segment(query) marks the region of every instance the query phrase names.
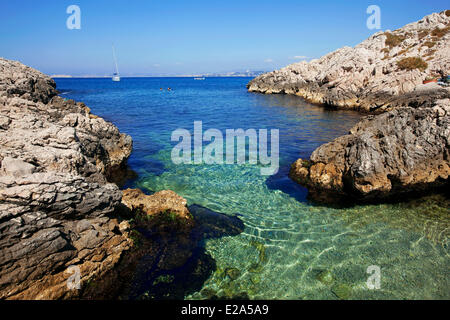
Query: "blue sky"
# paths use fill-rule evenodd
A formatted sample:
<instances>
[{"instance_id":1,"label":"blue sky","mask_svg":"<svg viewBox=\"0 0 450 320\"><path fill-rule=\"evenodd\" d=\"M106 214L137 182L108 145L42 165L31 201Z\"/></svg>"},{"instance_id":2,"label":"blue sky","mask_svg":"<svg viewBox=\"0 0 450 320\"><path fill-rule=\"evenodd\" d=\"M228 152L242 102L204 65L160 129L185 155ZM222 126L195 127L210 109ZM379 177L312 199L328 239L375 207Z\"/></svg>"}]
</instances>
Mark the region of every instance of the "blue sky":
<instances>
[{"instance_id":1,"label":"blue sky","mask_svg":"<svg viewBox=\"0 0 450 320\"><path fill-rule=\"evenodd\" d=\"M121 75L139 75L180 74L252 70L272 70L297 61L294 57L301 56L316 58L345 45L354 46L375 32L366 28L366 8L373 3L381 8L382 29L395 29L417 20L430 13L450 9L449 3L441 0L352 1L252 0L183 0L166 0L162 1L146 0L68 0L0 0L0 56L20 61L49 74L96 75L110 74L114 71L110 44L115 43ZM73 4L81 6L81 30L70 30L66 28L67 13L66 8Z\"/></svg>"}]
</instances>

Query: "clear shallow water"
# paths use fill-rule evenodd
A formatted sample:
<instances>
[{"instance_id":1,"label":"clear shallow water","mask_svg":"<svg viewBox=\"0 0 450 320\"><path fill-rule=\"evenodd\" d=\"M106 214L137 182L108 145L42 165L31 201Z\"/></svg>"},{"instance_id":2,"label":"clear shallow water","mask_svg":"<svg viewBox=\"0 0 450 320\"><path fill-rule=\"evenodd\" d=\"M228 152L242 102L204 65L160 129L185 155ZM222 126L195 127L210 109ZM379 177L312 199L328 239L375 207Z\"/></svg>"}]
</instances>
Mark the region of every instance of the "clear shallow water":
<instances>
[{"instance_id":1,"label":"clear shallow water","mask_svg":"<svg viewBox=\"0 0 450 320\"><path fill-rule=\"evenodd\" d=\"M347 132L361 117L354 112L330 111L309 104L296 97L280 95L264 95L247 93L245 88L248 78L215 78L199 82L189 78L136 78L114 83L109 79L57 79L58 88L65 97L85 102L94 113L116 124L122 132L130 134L134 141L134 150L128 164L140 175L134 185L149 191L171 189L188 199L189 204L197 204L225 214L239 214L246 227L240 235L206 240L203 244L216 263L217 269L203 285L203 290L185 296L190 299L205 299L212 292L219 296L234 296L244 292L252 299L450 299L449 255L448 244L450 217L449 202L437 196L407 203L364 206L338 209L315 205L306 200L307 191L286 177L290 164L300 157L307 158L315 148ZM204 129L280 129L280 172L272 177L260 176L260 167L249 165L175 165L171 162L170 153L175 144L170 141L171 132L179 127L193 131L193 122L202 120ZM381 267L381 290L368 290L366 284L369 275L366 271L371 264ZM160 87L172 87L174 92L160 91Z\"/></svg>"}]
</instances>

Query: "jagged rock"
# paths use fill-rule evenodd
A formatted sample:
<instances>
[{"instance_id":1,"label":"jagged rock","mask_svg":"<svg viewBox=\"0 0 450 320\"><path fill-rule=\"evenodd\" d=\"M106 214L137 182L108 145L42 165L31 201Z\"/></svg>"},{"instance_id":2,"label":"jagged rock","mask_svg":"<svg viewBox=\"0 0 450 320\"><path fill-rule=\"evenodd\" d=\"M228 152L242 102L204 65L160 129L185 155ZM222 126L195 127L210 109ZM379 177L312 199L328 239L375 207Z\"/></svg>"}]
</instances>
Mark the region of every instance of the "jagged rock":
<instances>
[{"instance_id":1,"label":"jagged rock","mask_svg":"<svg viewBox=\"0 0 450 320\"><path fill-rule=\"evenodd\" d=\"M187 200L170 190L164 190L151 195L147 195L142 191L138 189L128 189L123 191L122 203L131 210L138 210L148 216L154 216L163 213L169 212L174 213L176 217L188 221L193 219L187 207Z\"/></svg>"},{"instance_id":2,"label":"jagged rock","mask_svg":"<svg viewBox=\"0 0 450 320\"><path fill-rule=\"evenodd\" d=\"M368 200L383 199L415 191L424 191L447 184L449 171L449 110L450 88L431 83L423 86L422 81L431 76L435 77L448 76L450 69L450 15L448 10L440 13L434 13L395 31L378 32L354 48L345 47L315 60L293 64L280 70L259 76L248 84L248 89L253 92L294 94L316 103L380 114L366 118L353 128L350 133L318 148L312 155L310 160L299 159L292 166L289 176L299 183L309 188L311 196L318 200L332 201L345 197Z\"/></svg>"},{"instance_id":3,"label":"jagged rock","mask_svg":"<svg viewBox=\"0 0 450 320\"><path fill-rule=\"evenodd\" d=\"M450 68L450 18L447 12L434 13L417 22L409 24L402 28L394 31L378 32L365 41L353 48L345 47L312 61L295 63L279 70L264 74L250 81L247 87L250 92L295 94L315 103L330 105L336 107L356 109L371 112L384 112L396 107L416 106L417 102L404 95L412 92L429 76L448 75ZM402 70L398 64L402 59L421 57L427 65L426 69L416 68L409 70ZM450 97L449 88L440 89L434 88L438 93L421 94L422 104L430 104L436 100Z\"/></svg>"},{"instance_id":4,"label":"jagged rock","mask_svg":"<svg viewBox=\"0 0 450 320\"><path fill-rule=\"evenodd\" d=\"M449 154L450 138L450 99L438 100L432 108L399 108L380 115L367 117L357 124L348 134L320 147L313 152L309 161L299 159L292 166L290 173L291 178L308 188L313 196L319 199L327 193L364 199L380 199L417 191L424 191L431 188L447 185L450 172Z\"/></svg>"},{"instance_id":5,"label":"jagged rock","mask_svg":"<svg viewBox=\"0 0 450 320\"><path fill-rule=\"evenodd\" d=\"M148 237L155 239L156 236L158 242L164 242L166 246L159 262L159 267L168 270L182 266L191 255L195 242L191 236L191 233L195 224L193 218L186 205L188 201L174 192L169 190L164 190L148 196L138 189L128 189L123 191L122 203L132 211L135 218L135 227L138 229L144 229Z\"/></svg>"},{"instance_id":6,"label":"jagged rock","mask_svg":"<svg viewBox=\"0 0 450 320\"><path fill-rule=\"evenodd\" d=\"M67 288L67 281L72 274L67 272L70 266L79 267L82 286L93 278L103 276L118 263L123 252L129 249L132 243L129 237L129 227L112 217L121 203L121 193L116 185L107 183L115 169L124 165L132 149L131 137L121 133L113 124L91 114L84 104L58 97L54 81L41 73L20 63L0 58L0 280L0 299L53 299L77 297L78 291Z\"/></svg>"},{"instance_id":7,"label":"jagged rock","mask_svg":"<svg viewBox=\"0 0 450 320\"><path fill-rule=\"evenodd\" d=\"M36 70L26 66L16 61L12 61L0 58L0 95L5 95L9 97L18 96L26 100L30 100L36 102L41 102L46 103L53 97L57 95L56 84L52 79Z\"/></svg>"}]
</instances>

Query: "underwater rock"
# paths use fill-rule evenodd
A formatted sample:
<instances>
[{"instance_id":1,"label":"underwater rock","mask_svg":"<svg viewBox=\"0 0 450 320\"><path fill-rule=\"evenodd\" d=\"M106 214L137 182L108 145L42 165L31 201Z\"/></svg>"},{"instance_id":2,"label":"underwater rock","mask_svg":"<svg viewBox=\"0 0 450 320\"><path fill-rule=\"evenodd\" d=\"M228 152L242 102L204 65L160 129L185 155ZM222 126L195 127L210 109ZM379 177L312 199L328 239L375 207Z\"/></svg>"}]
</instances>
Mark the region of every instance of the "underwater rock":
<instances>
[{"instance_id":1,"label":"underwater rock","mask_svg":"<svg viewBox=\"0 0 450 320\"><path fill-rule=\"evenodd\" d=\"M155 286L161 283L166 283L164 284L172 283L174 281L175 277L172 275L161 275L154 280L152 285Z\"/></svg>"},{"instance_id":2,"label":"underwater rock","mask_svg":"<svg viewBox=\"0 0 450 320\"><path fill-rule=\"evenodd\" d=\"M237 235L242 233L245 227L243 221L237 216L231 216L213 211L207 208L197 205L192 205L187 208L192 214L196 222L196 228L194 231L198 236L205 239L210 238L218 238L224 236L230 236Z\"/></svg>"},{"instance_id":3,"label":"underwater rock","mask_svg":"<svg viewBox=\"0 0 450 320\"><path fill-rule=\"evenodd\" d=\"M204 247L197 245L207 237L219 237L241 233L244 226L242 221L237 217L229 216L195 205L185 208L186 200L171 191L167 191L148 196L139 190L124 190L123 204L128 210L132 209L134 217L131 223L131 236L139 244L124 256L124 262L106 281L113 284L120 283L122 288L106 296L99 296L91 291L85 295L88 299L113 299L118 297L122 299L184 299L186 295L199 291L215 270L215 278L226 279L238 278L241 272L234 268L224 269L216 266L215 262L210 255L206 253ZM173 281L161 281L160 274L169 274L174 276ZM219 299L216 292L209 293L210 299ZM175 219L167 220L172 215ZM174 214L168 216L169 211ZM169 199L161 199L162 196ZM185 279L189 279L188 285ZM234 292L230 291L231 297Z\"/></svg>"},{"instance_id":4,"label":"underwater rock","mask_svg":"<svg viewBox=\"0 0 450 320\"><path fill-rule=\"evenodd\" d=\"M326 285L328 285L332 284L334 280L331 272L327 270L325 270L316 275L316 279L322 283Z\"/></svg>"},{"instance_id":5,"label":"underwater rock","mask_svg":"<svg viewBox=\"0 0 450 320\"><path fill-rule=\"evenodd\" d=\"M206 299L209 300L213 300L211 299L217 298L217 292L215 290L207 288L203 288L200 292L201 296Z\"/></svg>"},{"instance_id":6,"label":"underwater rock","mask_svg":"<svg viewBox=\"0 0 450 320\"><path fill-rule=\"evenodd\" d=\"M263 265L259 263L255 263L251 265L250 266L248 270L249 272L254 273L261 273L263 269Z\"/></svg>"},{"instance_id":7,"label":"underwater rock","mask_svg":"<svg viewBox=\"0 0 450 320\"><path fill-rule=\"evenodd\" d=\"M226 268L225 270L225 274L232 280L236 280L240 275L241 273L239 269L235 268Z\"/></svg>"},{"instance_id":8,"label":"underwater rock","mask_svg":"<svg viewBox=\"0 0 450 320\"><path fill-rule=\"evenodd\" d=\"M128 189L123 191L122 203L133 212L138 227L143 228L161 233L166 232L189 233L192 229L194 225L194 220L187 207L186 208L187 200L170 190L166 190L158 192L152 195L147 195L142 191L138 189Z\"/></svg>"},{"instance_id":9,"label":"underwater rock","mask_svg":"<svg viewBox=\"0 0 450 320\"><path fill-rule=\"evenodd\" d=\"M147 195L142 191L138 189L128 189L123 191L122 203L133 212L134 220L134 228L137 228L149 242L160 242L164 244L159 255L158 267L162 270L171 270L184 265L191 255L196 242L191 236L191 232L194 226L194 220L187 207L186 208L187 201L183 198L174 192L169 190L160 191L152 195Z\"/></svg>"},{"instance_id":10,"label":"underwater rock","mask_svg":"<svg viewBox=\"0 0 450 320\"><path fill-rule=\"evenodd\" d=\"M260 242L253 240L250 243L250 245L254 247L258 250L259 254L258 257L260 265L261 264L265 262L266 262L266 256L265 252L266 249L264 244Z\"/></svg>"},{"instance_id":11,"label":"underwater rock","mask_svg":"<svg viewBox=\"0 0 450 320\"><path fill-rule=\"evenodd\" d=\"M342 300L346 300L350 298L352 294L352 288L349 286L345 284L337 284L331 288L332 291L338 298Z\"/></svg>"},{"instance_id":12,"label":"underwater rock","mask_svg":"<svg viewBox=\"0 0 450 320\"><path fill-rule=\"evenodd\" d=\"M259 276L255 275L253 276L251 276L250 279L251 283L257 285L255 284L259 284L261 282L261 278Z\"/></svg>"},{"instance_id":13,"label":"underwater rock","mask_svg":"<svg viewBox=\"0 0 450 320\"><path fill-rule=\"evenodd\" d=\"M70 266L75 266L81 273L80 285L87 285L93 278L101 277L118 264L122 256L132 245L127 228L120 229L121 218L115 213L121 202L121 193L116 185L110 183L109 173L117 167L124 166L132 150L132 138L120 132L113 124L91 114L85 104L57 97L56 84L51 78L18 62L0 58L0 254L0 299L56 299L77 297L80 291L67 289L67 281L72 274Z\"/></svg>"}]
</instances>

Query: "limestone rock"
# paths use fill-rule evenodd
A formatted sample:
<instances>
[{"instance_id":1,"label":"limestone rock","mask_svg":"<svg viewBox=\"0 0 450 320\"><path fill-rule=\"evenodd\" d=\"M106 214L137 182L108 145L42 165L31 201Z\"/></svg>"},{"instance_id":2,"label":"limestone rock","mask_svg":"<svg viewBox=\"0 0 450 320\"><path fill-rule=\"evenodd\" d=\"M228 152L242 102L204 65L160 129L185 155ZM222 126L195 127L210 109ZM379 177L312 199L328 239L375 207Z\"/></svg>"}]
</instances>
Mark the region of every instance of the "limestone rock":
<instances>
[{"instance_id":1,"label":"limestone rock","mask_svg":"<svg viewBox=\"0 0 450 320\"><path fill-rule=\"evenodd\" d=\"M0 58L0 280L0 299L55 299L76 297L79 290L70 290L66 284L70 276L69 267L74 266L80 269L81 285L108 272L117 264L123 252L132 244L125 224L112 217L121 203L121 193L117 186L107 182L117 167L123 166L131 152L132 142L130 137L121 133L114 125L98 117L93 116L84 104L58 97L53 80L39 72L20 63Z\"/></svg>"},{"instance_id":2,"label":"limestone rock","mask_svg":"<svg viewBox=\"0 0 450 320\"><path fill-rule=\"evenodd\" d=\"M171 190L164 190L149 196L139 189L128 189L123 191L123 195L122 202L132 210L139 208L148 215L153 215L165 211L170 211L176 213L181 217L186 219L189 218L189 212L186 206L188 201Z\"/></svg>"},{"instance_id":3,"label":"limestone rock","mask_svg":"<svg viewBox=\"0 0 450 320\"><path fill-rule=\"evenodd\" d=\"M448 10L440 13L434 13L395 31L378 32L354 48L346 47L309 62L299 62L276 71L259 76L247 84L250 92L295 94L315 103L379 114L366 118L353 128L350 133L318 148L312 155L310 160L299 159L292 165L290 176L299 183L309 188L311 195L318 200L335 201L337 196L368 200L378 200L418 191L426 191L436 187L444 186L448 183L449 165L449 115L450 87L441 86L434 83L423 85L425 78L447 76L450 70L450 15Z\"/></svg>"},{"instance_id":4,"label":"limestone rock","mask_svg":"<svg viewBox=\"0 0 450 320\"><path fill-rule=\"evenodd\" d=\"M418 106L416 100L404 99L403 95L413 92L429 76L449 75L450 69L450 18L447 12L434 13L417 22L409 24L399 30L376 33L360 44L353 48L345 47L312 61L295 63L284 68L260 76L250 81L247 87L250 92L295 94L315 103L330 105L335 107L357 109L370 112L384 112L396 107ZM431 94L421 94L422 104L432 103L437 99L450 98L449 88L434 88L430 87L428 91L439 91ZM412 65L410 69L401 67L401 62L408 58L416 59L419 56L426 65Z\"/></svg>"},{"instance_id":5,"label":"limestone rock","mask_svg":"<svg viewBox=\"0 0 450 320\"><path fill-rule=\"evenodd\" d=\"M399 108L383 114L367 117L350 130L350 133L320 147L314 151L309 162L299 159L292 165L290 176L296 181L310 189L312 195L319 196L328 193L353 197L361 199L381 199L405 193L425 191L433 187L447 186L450 172L449 154L450 138L450 99L437 100L432 108Z\"/></svg>"},{"instance_id":6,"label":"limestone rock","mask_svg":"<svg viewBox=\"0 0 450 320\"><path fill-rule=\"evenodd\" d=\"M179 227L181 232L188 230L189 232L193 225L193 218L188 209L186 200L171 190L164 190L148 196L138 189L128 189L123 191L122 203L142 218L151 223L151 225L147 225L148 228L154 228L155 226L160 230L165 221L170 220L176 220L181 223L170 223L171 227L175 228Z\"/></svg>"}]
</instances>

